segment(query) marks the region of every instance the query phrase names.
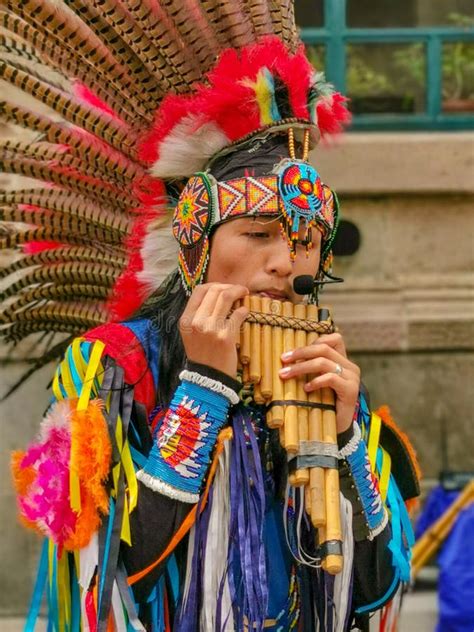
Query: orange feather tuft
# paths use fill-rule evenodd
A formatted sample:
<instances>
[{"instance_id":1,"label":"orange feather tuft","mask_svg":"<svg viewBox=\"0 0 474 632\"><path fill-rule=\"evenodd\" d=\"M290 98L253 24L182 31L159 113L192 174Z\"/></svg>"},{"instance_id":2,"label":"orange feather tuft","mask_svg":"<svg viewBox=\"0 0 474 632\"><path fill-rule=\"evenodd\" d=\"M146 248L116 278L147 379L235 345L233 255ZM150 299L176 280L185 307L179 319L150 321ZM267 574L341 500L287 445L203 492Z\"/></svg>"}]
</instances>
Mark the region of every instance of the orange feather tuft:
<instances>
[{"instance_id":1,"label":"orange feather tuft","mask_svg":"<svg viewBox=\"0 0 474 632\"><path fill-rule=\"evenodd\" d=\"M108 496L105 485L110 470L112 453L111 445L106 421L103 415L103 403L99 400L91 400L85 410L80 411L74 410L71 419L72 441L72 457L71 462L75 464L80 484L81 504L81 510L78 515L74 532L65 543L65 549L70 550L81 548L87 545L93 533L97 531L100 523L100 514L108 514Z\"/></svg>"}]
</instances>

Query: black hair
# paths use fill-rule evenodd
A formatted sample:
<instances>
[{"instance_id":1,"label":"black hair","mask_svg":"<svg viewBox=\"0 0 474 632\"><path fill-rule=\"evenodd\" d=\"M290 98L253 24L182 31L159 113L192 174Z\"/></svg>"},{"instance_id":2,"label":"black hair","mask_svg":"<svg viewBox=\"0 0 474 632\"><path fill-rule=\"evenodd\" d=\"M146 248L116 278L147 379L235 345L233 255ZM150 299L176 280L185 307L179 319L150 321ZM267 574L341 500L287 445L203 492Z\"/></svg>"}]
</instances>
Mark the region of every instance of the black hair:
<instances>
[{"instance_id":1,"label":"black hair","mask_svg":"<svg viewBox=\"0 0 474 632\"><path fill-rule=\"evenodd\" d=\"M176 269L169 275L158 289L147 300L140 310L135 314L134 318L149 318L156 330L160 340L159 351L159 378L158 382L156 404L164 408L168 407L179 382L179 374L184 367L186 359L185 351L179 329L179 320L186 306L188 298L182 285L178 270Z\"/></svg>"}]
</instances>

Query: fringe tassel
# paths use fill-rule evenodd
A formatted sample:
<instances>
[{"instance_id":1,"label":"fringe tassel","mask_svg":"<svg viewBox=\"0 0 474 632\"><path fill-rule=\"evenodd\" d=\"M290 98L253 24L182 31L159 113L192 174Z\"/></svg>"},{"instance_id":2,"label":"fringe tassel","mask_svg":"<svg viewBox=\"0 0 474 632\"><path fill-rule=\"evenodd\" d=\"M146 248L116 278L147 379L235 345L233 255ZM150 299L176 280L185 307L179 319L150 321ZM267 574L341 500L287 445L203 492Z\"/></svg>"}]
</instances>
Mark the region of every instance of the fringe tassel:
<instances>
[{"instance_id":1,"label":"fringe tassel","mask_svg":"<svg viewBox=\"0 0 474 632\"><path fill-rule=\"evenodd\" d=\"M352 523L352 506L350 501L340 494L340 506L341 522L343 537L343 556L344 562L342 572L336 576L334 587L334 603L336 619L336 623L335 632L344 632L346 628L348 615L350 614L350 603L352 591L353 562L354 554L354 545Z\"/></svg>"}]
</instances>

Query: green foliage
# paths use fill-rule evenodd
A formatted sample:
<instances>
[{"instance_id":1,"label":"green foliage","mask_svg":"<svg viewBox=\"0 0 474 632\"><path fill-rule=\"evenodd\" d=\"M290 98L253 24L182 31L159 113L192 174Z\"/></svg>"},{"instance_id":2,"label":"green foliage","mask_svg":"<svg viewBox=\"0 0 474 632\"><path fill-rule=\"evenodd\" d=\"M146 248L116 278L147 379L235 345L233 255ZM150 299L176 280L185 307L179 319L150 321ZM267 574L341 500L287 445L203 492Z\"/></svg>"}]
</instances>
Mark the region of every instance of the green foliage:
<instances>
[{"instance_id":1,"label":"green foliage","mask_svg":"<svg viewBox=\"0 0 474 632\"><path fill-rule=\"evenodd\" d=\"M348 45L347 49L348 61L347 83L349 92L353 97L386 96L396 95L408 98L425 93L426 78L426 45L420 41L412 44L398 46L391 49L387 48L387 55L382 65L374 58L368 57L358 46ZM444 100L453 99L474 99L474 43L465 41L444 43L442 57L442 95ZM447 17L452 24L469 30L474 27L474 18L458 13L452 13Z\"/></svg>"}]
</instances>

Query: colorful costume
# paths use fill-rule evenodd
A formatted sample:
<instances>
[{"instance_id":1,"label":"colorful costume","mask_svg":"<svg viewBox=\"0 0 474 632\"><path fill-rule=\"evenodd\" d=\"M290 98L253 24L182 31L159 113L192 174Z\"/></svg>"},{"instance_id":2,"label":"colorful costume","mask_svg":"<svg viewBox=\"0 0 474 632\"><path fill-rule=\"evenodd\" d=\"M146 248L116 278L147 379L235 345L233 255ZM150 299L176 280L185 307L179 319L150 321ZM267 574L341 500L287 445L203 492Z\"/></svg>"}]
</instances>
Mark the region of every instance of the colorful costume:
<instances>
[{"instance_id":1,"label":"colorful costume","mask_svg":"<svg viewBox=\"0 0 474 632\"><path fill-rule=\"evenodd\" d=\"M11 281L3 295L11 300L3 313L5 338L16 342L37 331L68 332L70 341L51 342L39 362L64 352L53 382L53 398L37 441L13 459L22 520L46 537L29 624L34 623L45 584L52 629L185 630L344 630L399 594L400 581L408 581L411 529L404 501L417 496L417 477L405 441L392 422L370 412L367 393L361 392L353 427L338 437L339 452L331 457L340 470L345 562L343 572L334 579L321 569L321 555L299 491L287 484L287 459L264 421L264 412L234 379L209 367L185 361L176 323L193 288L204 280L215 226L239 217L277 216L293 259L299 243L311 249L314 230L322 233L322 257L316 280L320 283L331 276L331 246L338 226L338 199L308 162L308 152L321 135L339 131L349 118L343 100L308 63L296 34L291 3L219 3L89 0L8 2L2 19L9 34L3 78L42 101L55 115L36 114L13 102L5 104L5 118L41 134L34 142L3 142L4 169L43 181L45 185L2 194L4 219L15 223L3 246L23 246L24 255L4 270L4 276L22 271L21 279ZM168 247L171 234L177 240L178 250ZM178 258L179 267L161 283Z\"/></svg>"}]
</instances>

